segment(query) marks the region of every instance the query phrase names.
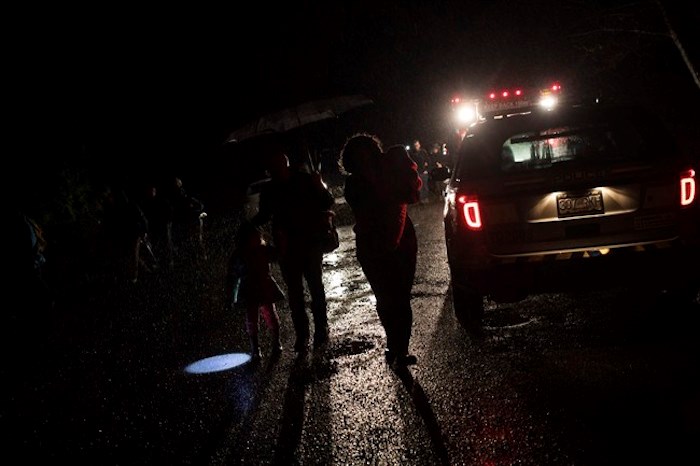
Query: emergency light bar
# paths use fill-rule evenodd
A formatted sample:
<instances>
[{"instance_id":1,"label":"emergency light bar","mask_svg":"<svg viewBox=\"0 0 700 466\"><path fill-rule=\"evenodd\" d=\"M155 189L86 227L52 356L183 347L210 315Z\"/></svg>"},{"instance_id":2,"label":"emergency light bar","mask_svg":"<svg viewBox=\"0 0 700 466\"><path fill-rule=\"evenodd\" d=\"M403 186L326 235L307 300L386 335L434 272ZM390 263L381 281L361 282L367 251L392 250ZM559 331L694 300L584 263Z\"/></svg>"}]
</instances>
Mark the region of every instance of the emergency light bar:
<instances>
[{"instance_id":1,"label":"emergency light bar","mask_svg":"<svg viewBox=\"0 0 700 466\"><path fill-rule=\"evenodd\" d=\"M556 82L545 88L525 91L522 87L506 88L497 91L493 90L489 92L480 107L481 113L493 113L527 107L537 104L546 110L550 110L555 106L558 101L558 97L562 90L562 85Z\"/></svg>"}]
</instances>

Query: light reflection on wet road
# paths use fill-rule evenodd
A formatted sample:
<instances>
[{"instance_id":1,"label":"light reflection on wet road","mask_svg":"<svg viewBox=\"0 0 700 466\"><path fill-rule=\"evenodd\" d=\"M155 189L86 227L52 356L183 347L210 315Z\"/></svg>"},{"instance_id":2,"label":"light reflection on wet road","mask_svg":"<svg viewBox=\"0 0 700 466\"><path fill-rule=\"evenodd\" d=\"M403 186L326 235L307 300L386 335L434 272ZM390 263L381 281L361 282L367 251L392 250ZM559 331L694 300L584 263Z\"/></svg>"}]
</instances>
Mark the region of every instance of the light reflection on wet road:
<instances>
[{"instance_id":1,"label":"light reflection on wet road","mask_svg":"<svg viewBox=\"0 0 700 466\"><path fill-rule=\"evenodd\" d=\"M639 314L624 292L585 296L544 295L506 306L487 302L486 338L475 342L460 330L452 314L439 204L415 206L412 211L421 247L413 301L415 322L411 350L418 356L419 364L405 373L394 373L382 359L383 332L374 311L374 299L354 258L353 236L349 228L342 228L343 246L327 258L325 278L329 293L329 313L333 337L326 355L315 354L298 366L282 366L292 374L286 388L303 406L289 420L290 411L268 410L272 421L259 428L276 430L275 422L304 424L292 442L283 440L284 428L276 436L254 429L244 434L249 438L261 435L275 445L284 444L284 455L260 447L249 453L237 451L227 458L246 463L284 460L290 463L393 464L614 464L627 458L668 457L667 450L673 446L671 457L678 457L690 435L697 433L698 409L684 413L696 423L689 428L679 425L663 427L655 421L681 420L684 407L698 403L698 368L686 374L680 367L675 369L675 390L685 390L685 398L674 406L658 405L668 388L652 381L660 369L646 360L651 356L655 359L686 355L687 348L668 348L668 341L654 339L648 344L628 340L647 337L649 314ZM641 336L628 329L630 318ZM656 440L658 445L649 452L650 441ZM633 409L647 413L629 416Z\"/></svg>"},{"instance_id":2,"label":"light reflection on wet road","mask_svg":"<svg viewBox=\"0 0 700 466\"><path fill-rule=\"evenodd\" d=\"M46 388L47 395L23 417L33 422L24 456L96 464L403 464L582 465L656 463L677 463L694 452L700 433L700 342L696 334L700 311L630 294L624 290L576 295L544 295L505 305L487 302L485 338L476 341L460 329L452 313L439 203L411 207L419 242L418 266L413 293L414 324L411 351L418 356L418 365L397 374L383 360L384 334L375 311L375 299L355 259L354 237L350 227L340 227L341 247L324 258L324 278L328 295L331 338L328 346L297 359L291 349L294 338L289 312L284 301L279 308L285 350L278 359L269 357L269 336L262 326L263 360L257 367L246 364L225 370L186 374L185 367L223 355L245 352L248 347L240 312L223 312L218 278L210 282L182 278L177 288L133 288L133 295L107 295L100 301L111 314L99 314L90 343L64 366L52 369L58 376Z\"/></svg>"}]
</instances>

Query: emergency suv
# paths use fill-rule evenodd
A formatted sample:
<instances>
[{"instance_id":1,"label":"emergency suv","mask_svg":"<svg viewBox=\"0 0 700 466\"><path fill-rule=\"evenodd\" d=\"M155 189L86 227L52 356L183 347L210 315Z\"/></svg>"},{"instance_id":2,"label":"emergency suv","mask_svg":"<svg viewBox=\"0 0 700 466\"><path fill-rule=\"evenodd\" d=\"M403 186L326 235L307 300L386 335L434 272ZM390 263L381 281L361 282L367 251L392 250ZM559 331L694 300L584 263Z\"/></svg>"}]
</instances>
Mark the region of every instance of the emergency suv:
<instances>
[{"instance_id":1,"label":"emergency suv","mask_svg":"<svg viewBox=\"0 0 700 466\"><path fill-rule=\"evenodd\" d=\"M483 105L480 120L471 126L460 145L446 193L444 223L454 311L459 322L467 329L480 330L483 325L485 298L497 303L518 301L532 294L634 285L673 292L696 301L698 294L700 254L700 209L697 197L697 161L684 158L669 133L654 115L634 106L556 102L556 92L538 95L542 102L523 101L518 104Z\"/></svg>"}]
</instances>

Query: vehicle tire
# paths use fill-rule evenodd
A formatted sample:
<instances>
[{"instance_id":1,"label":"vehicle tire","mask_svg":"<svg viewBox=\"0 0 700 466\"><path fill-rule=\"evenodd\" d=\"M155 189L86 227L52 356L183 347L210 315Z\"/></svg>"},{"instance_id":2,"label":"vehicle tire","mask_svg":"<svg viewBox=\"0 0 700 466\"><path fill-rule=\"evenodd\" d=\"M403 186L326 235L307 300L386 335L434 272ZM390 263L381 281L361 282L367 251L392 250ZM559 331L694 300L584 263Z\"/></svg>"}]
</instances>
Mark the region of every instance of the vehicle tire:
<instances>
[{"instance_id":1,"label":"vehicle tire","mask_svg":"<svg viewBox=\"0 0 700 466\"><path fill-rule=\"evenodd\" d=\"M484 297L481 295L465 287L452 284L452 297L455 316L461 326L470 333L480 333L483 329L484 303Z\"/></svg>"}]
</instances>

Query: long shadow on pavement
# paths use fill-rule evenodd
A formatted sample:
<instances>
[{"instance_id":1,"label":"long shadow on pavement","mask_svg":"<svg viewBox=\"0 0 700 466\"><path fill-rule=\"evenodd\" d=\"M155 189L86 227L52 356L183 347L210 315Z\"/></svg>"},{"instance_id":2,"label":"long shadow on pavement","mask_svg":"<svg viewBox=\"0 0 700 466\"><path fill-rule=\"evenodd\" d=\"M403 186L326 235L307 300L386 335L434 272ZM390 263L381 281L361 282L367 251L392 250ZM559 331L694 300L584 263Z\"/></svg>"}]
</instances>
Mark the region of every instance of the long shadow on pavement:
<instances>
[{"instance_id":1,"label":"long shadow on pavement","mask_svg":"<svg viewBox=\"0 0 700 466\"><path fill-rule=\"evenodd\" d=\"M449 454L443 439L441 428L433 411L428 398L422 387L413 377L410 371L405 367L395 367L394 371L401 381L411 397L419 415L423 419L434 449L442 465L450 465Z\"/></svg>"}]
</instances>

